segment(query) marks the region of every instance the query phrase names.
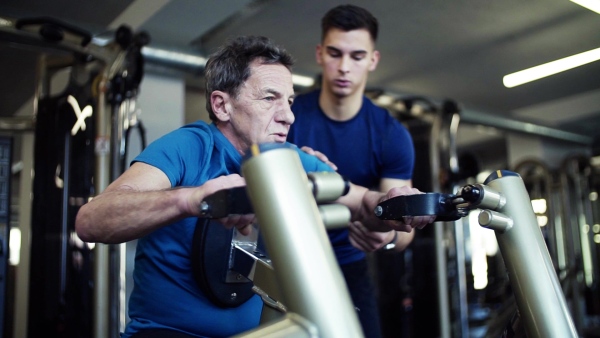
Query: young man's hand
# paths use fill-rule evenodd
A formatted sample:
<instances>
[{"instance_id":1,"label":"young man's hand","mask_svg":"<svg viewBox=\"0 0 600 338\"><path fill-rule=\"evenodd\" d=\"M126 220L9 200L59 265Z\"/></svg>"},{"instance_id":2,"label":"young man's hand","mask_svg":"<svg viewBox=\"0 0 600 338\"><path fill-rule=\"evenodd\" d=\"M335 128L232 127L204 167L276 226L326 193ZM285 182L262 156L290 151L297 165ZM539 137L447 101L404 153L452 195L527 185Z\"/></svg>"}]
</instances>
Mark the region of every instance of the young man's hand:
<instances>
[{"instance_id":1,"label":"young man's hand","mask_svg":"<svg viewBox=\"0 0 600 338\"><path fill-rule=\"evenodd\" d=\"M323 162L330 166L333 170L337 170L338 169L336 165L330 161L326 155L307 146L304 146L300 149L310 155L312 155L316 157Z\"/></svg>"}]
</instances>

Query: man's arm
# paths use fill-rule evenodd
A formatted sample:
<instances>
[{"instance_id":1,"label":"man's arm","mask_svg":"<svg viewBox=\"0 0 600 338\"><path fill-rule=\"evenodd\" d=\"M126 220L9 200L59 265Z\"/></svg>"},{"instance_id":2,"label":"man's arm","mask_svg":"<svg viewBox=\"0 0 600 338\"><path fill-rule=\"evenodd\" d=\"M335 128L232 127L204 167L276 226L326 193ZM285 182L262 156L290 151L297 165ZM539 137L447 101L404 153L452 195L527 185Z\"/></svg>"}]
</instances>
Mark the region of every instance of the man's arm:
<instances>
[{"instance_id":1,"label":"man's arm","mask_svg":"<svg viewBox=\"0 0 600 338\"><path fill-rule=\"evenodd\" d=\"M410 244L414 237L414 233L411 228L398 231L396 230L391 230L384 232L380 230L374 231L371 230L360 222L351 222L349 228L349 238L353 246L366 252L370 252L375 251L389 244L394 240L394 250L398 251L402 251ZM380 191L384 192L388 191L394 187L411 187L411 181L397 179L385 178L380 181ZM412 193L419 192L416 189Z\"/></svg>"},{"instance_id":2,"label":"man's arm","mask_svg":"<svg viewBox=\"0 0 600 338\"><path fill-rule=\"evenodd\" d=\"M219 190L245 185L245 180L238 175L229 175L210 180L203 185L198 187L171 188L170 181L162 171L148 164L137 162L106 188L103 192L81 207L77 215L75 227L78 235L81 239L88 242L119 243L139 238L161 227L187 217L200 215L199 207L202 200L207 196ZM223 220L224 226L242 228L253 221L254 215L245 215Z\"/></svg>"},{"instance_id":3,"label":"man's arm","mask_svg":"<svg viewBox=\"0 0 600 338\"><path fill-rule=\"evenodd\" d=\"M382 178L380 182L380 191L387 191L395 187L399 187L403 186L412 187L412 180L407 180L387 178ZM415 232L411 231L412 232L398 232L395 244L394 250L399 251L403 251L411 243L414 238ZM386 243L390 243L391 237Z\"/></svg>"},{"instance_id":4,"label":"man's arm","mask_svg":"<svg viewBox=\"0 0 600 338\"><path fill-rule=\"evenodd\" d=\"M382 220L375 216L374 209L381 202L396 196L420 194L421 192L417 189L406 186L392 188L386 193L371 191L363 187L351 184L349 193L339 198L337 202L347 206L350 210L352 215L351 221L361 221L369 231L388 232L392 230L410 232L415 228L421 228L435 220L435 216L416 216L402 220Z\"/></svg>"}]
</instances>

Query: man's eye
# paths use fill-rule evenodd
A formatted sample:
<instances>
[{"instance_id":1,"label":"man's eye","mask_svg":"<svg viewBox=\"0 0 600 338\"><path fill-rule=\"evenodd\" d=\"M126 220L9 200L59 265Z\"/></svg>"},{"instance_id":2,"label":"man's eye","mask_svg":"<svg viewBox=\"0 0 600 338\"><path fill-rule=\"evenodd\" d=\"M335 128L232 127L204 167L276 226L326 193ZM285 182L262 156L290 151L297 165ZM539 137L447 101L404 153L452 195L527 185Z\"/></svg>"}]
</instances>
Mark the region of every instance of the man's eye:
<instances>
[{"instance_id":1,"label":"man's eye","mask_svg":"<svg viewBox=\"0 0 600 338\"><path fill-rule=\"evenodd\" d=\"M264 98L266 101L274 101L275 99L276 98L272 96L269 96Z\"/></svg>"},{"instance_id":2,"label":"man's eye","mask_svg":"<svg viewBox=\"0 0 600 338\"><path fill-rule=\"evenodd\" d=\"M357 61L363 60L365 57L365 55L363 54L354 54L356 55L352 55L352 58Z\"/></svg>"}]
</instances>

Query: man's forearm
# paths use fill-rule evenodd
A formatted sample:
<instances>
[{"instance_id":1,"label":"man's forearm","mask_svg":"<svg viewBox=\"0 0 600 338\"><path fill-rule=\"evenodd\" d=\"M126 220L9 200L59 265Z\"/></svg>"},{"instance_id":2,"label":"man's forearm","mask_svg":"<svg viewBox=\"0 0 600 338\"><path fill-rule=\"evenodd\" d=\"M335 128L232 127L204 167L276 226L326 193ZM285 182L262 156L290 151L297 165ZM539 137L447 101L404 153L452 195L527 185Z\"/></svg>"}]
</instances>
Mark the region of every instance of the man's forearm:
<instances>
[{"instance_id":1,"label":"man's forearm","mask_svg":"<svg viewBox=\"0 0 600 338\"><path fill-rule=\"evenodd\" d=\"M406 249L411 243L414 238L415 234L415 231L408 232L404 232L400 231L398 234L397 241L396 239L394 250L397 251L402 251Z\"/></svg>"},{"instance_id":2,"label":"man's forearm","mask_svg":"<svg viewBox=\"0 0 600 338\"><path fill-rule=\"evenodd\" d=\"M420 228L435 220L435 216L414 215L407 219L391 220L382 220L375 216L374 210L377 205L384 200L398 196L418 194L421 193L418 189L411 188L407 186L392 188L386 194L374 191L370 191L363 187L351 185L349 193L338 200L338 202L348 206L352 215L352 221L360 221L371 231L386 232L393 230L407 232L411 232L413 228Z\"/></svg>"},{"instance_id":3,"label":"man's forearm","mask_svg":"<svg viewBox=\"0 0 600 338\"><path fill-rule=\"evenodd\" d=\"M386 227L382 220L378 219L374 214L374 210L377 204L385 197L384 193L374 191L370 191L363 187L352 184L348 194L340 198L338 202L347 206L351 212L351 221L360 221L371 230L379 229L379 231L389 231L390 229Z\"/></svg>"},{"instance_id":4,"label":"man's forearm","mask_svg":"<svg viewBox=\"0 0 600 338\"><path fill-rule=\"evenodd\" d=\"M142 192L129 190L115 190L103 193L81 207L77 215L75 227L78 235L82 240L87 242L120 243L139 238L163 226L192 215L181 202L185 195L191 193L183 189L171 189L162 191L146 191Z\"/></svg>"}]
</instances>

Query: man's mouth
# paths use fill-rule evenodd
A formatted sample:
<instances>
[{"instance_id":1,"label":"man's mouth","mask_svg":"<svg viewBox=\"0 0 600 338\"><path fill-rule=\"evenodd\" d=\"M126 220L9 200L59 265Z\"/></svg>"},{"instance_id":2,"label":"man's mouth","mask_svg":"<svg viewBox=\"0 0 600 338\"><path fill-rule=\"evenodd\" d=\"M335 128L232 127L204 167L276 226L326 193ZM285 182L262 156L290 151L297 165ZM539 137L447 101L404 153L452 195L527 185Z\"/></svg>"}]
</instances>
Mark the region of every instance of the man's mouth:
<instances>
[{"instance_id":1,"label":"man's mouth","mask_svg":"<svg viewBox=\"0 0 600 338\"><path fill-rule=\"evenodd\" d=\"M336 79L338 80L335 80L335 84L340 87L347 87L352 83L348 80L340 79Z\"/></svg>"},{"instance_id":2,"label":"man's mouth","mask_svg":"<svg viewBox=\"0 0 600 338\"><path fill-rule=\"evenodd\" d=\"M276 141L277 142L285 142L287 138L287 133L276 133L274 134Z\"/></svg>"}]
</instances>

